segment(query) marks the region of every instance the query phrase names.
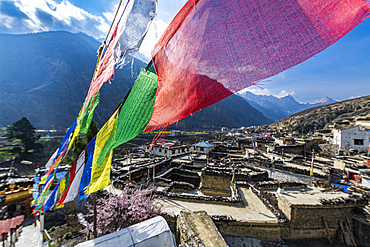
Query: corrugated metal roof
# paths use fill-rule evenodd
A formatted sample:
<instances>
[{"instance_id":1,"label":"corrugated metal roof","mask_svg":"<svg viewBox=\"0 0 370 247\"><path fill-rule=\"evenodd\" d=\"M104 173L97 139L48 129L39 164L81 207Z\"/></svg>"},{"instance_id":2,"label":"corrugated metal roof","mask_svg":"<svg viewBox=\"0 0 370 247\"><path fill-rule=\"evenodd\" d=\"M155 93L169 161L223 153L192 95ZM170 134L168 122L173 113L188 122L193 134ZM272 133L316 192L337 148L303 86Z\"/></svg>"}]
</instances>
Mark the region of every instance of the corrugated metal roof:
<instances>
[{"instance_id":1,"label":"corrugated metal roof","mask_svg":"<svg viewBox=\"0 0 370 247\"><path fill-rule=\"evenodd\" d=\"M215 147L215 145L207 142L198 142L200 143L193 144L193 146L200 147L208 148L213 147Z\"/></svg>"}]
</instances>

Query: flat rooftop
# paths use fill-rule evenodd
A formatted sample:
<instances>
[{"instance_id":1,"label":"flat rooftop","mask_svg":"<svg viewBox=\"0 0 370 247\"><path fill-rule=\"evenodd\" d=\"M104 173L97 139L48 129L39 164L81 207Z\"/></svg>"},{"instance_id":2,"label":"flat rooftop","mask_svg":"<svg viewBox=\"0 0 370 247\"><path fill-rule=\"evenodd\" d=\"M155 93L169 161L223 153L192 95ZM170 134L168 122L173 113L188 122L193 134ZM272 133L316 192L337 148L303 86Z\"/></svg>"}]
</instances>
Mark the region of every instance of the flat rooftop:
<instances>
[{"instance_id":1,"label":"flat rooftop","mask_svg":"<svg viewBox=\"0 0 370 247\"><path fill-rule=\"evenodd\" d=\"M273 223L277 223L278 221L274 214L266 208L264 204L260 201L258 197L254 194L247 188L243 188L239 187L240 194L243 200L243 204L236 205L198 201L189 201L173 199L168 199L162 200L163 212L168 213L175 214L179 214L181 210L192 211L190 212L204 210L210 215L228 215L238 221L247 222L266 223L264 222Z\"/></svg>"},{"instance_id":2,"label":"flat rooftop","mask_svg":"<svg viewBox=\"0 0 370 247\"><path fill-rule=\"evenodd\" d=\"M292 163L288 161L286 161L285 160L284 165L288 167L293 167L298 168L300 169L309 171L310 169L310 167L298 164ZM314 167L313 170L314 173L322 175L326 175L327 174L320 169Z\"/></svg>"},{"instance_id":3,"label":"flat rooftop","mask_svg":"<svg viewBox=\"0 0 370 247\"><path fill-rule=\"evenodd\" d=\"M301 192L299 188L284 189L284 193L279 195L284 198L292 205L320 205L322 204L318 201L321 199L332 199L341 197L346 198L350 195L343 192L322 192L322 189L314 187L307 187L304 192ZM277 193L275 188L275 190L264 190L270 192Z\"/></svg>"}]
</instances>

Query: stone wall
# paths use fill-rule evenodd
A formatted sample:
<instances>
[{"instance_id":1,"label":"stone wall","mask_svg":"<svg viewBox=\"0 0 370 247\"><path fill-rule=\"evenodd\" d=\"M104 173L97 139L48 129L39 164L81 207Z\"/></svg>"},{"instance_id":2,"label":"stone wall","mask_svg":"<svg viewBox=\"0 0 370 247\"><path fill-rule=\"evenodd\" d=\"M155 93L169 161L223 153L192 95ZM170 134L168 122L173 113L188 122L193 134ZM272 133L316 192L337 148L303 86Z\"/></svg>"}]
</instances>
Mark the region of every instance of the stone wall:
<instances>
[{"instance_id":1,"label":"stone wall","mask_svg":"<svg viewBox=\"0 0 370 247\"><path fill-rule=\"evenodd\" d=\"M232 176L231 172L222 171L220 170L216 170L206 167L202 169L201 180L201 185L200 189L206 193L212 191L218 191L219 194L224 195L231 195L230 184L231 178L232 180ZM232 170L228 168L230 171Z\"/></svg>"},{"instance_id":2,"label":"stone wall","mask_svg":"<svg viewBox=\"0 0 370 247\"><path fill-rule=\"evenodd\" d=\"M275 194L264 191L261 191L256 188L251 184L250 185L250 189L253 193L257 195L257 196L268 209L277 217L278 221L282 223L287 222L287 218L286 217L278 206L278 200L275 195Z\"/></svg>"},{"instance_id":3,"label":"stone wall","mask_svg":"<svg viewBox=\"0 0 370 247\"><path fill-rule=\"evenodd\" d=\"M304 145L288 145L284 146L274 146L275 152L280 153L282 152L282 149L284 149L284 153L295 154L303 155L304 153Z\"/></svg>"},{"instance_id":4,"label":"stone wall","mask_svg":"<svg viewBox=\"0 0 370 247\"><path fill-rule=\"evenodd\" d=\"M198 166L184 163L184 164L181 165L180 168L183 169L194 171L200 171L205 167L203 166Z\"/></svg>"},{"instance_id":5,"label":"stone wall","mask_svg":"<svg viewBox=\"0 0 370 247\"><path fill-rule=\"evenodd\" d=\"M279 162L271 162L271 161L255 157L251 158L249 158L245 161L247 162L254 165L270 169L274 169L286 172L288 172L310 176L310 171L305 169L301 169L297 167L284 166L283 163ZM314 178L324 179L329 177L329 175L325 175L314 173Z\"/></svg>"},{"instance_id":6,"label":"stone wall","mask_svg":"<svg viewBox=\"0 0 370 247\"><path fill-rule=\"evenodd\" d=\"M193 212L189 212L181 211L178 217L177 224L177 237L179 246L189 246L200 247L207 246L228 247L225 241L220 233L217 229L213 221L205 211Z\"/></svg>"},{"instance_id":7,"label":"stone wall","mask_svg":"<svg viewBox=\"0 0 370 247\"><path fill-rule=\"evenodd\" d=\"M215 196L211 196L207 195L203 196L201 195L185 194L181 194L173 192L171 192L175 189L187 190L190 191L195 189L195 188L192 184L183 182L173 182L163 190L161 191L155 191L154 193L165 197L174 199L190 201L196 201L209 202L227 204L229 203L234 204L241 204L242 200L239 191L235 189L231 186L230 190L231 192L229 196L221 196L223 195Z\"/></svg>"},{"instance_id":8,"label":"stone wall","mask_svg":"<svg viewBox=\"0 0 370 247\"><path fill-rule=\"evenodd\" d=\"M175 182L171 182L171 184L167 187L166 187L164 191L161 192L167 193L171 192L175 189L179 189L185 191L193 191L195 190L195 186L193 184L185 182L173 181Z\"/></svg>"},{"instance_id":9,"label":"stone wall","mask_svg":"<svg viewBox=\"0 0 370 247\"><path fill-rule=\"evenodd\" d=\"M227 167L218 167L210 166L202 169L201 182L201 191L218 191L221 193L230 193L228 186L233 176L232 169ZM268 179L268 173L265 171L259 171L253 174L241 173L239 168L235 168L235 181L240 182L262 181Z\"/></svg>"},{"instance_id":10,"label":"stone wall","mask_svg":"<svg viewBox=\"0 0 370 247\"><path fill-rule=\"evenodd\" d=\"M276 189L280 187L283 188L306 188L307 186L307 184L302 182L298 182L282 181L261 181L263 182L258 182L254 183L255 187L259 189Z\"/></svg>"},{"instance_id":11,"label":"stone wall","mask_svg":"<svg viewBox=\"0 0 370 247\"><path fill-rule=\"evenodd\" d=\"M284 214L289 221L289 239L324 238L328 237L327 236L326 230L323 219L324 216L328 226L331 237L335 237L336 232L339 227L339 220L343 218L346 215L351 217L354 213L354 209L360 205L348 204L338 204L334 205L330 204L324 205L292 205L283 197L278 195L278 207Z\"/></svg>"},{"instance_id":12,"label":"stone wall","mask_svg":"<svg viewBox=\"0 0 370 247\"><path fill-rule=\"evenodd\" d=\"M184 246L201 247L205 247L204 243L200 240L195 231L190 225L187 221L185 215L181 212L177 220L177 224L176 239L179 244L179 246Z\"/></svg>"},{"instance_id":13,"label":"stone wall","mask_svg":"<svg viewBox=\"0 0 370 247\"><path fill-rule=\"evenodd\" d=\"M236 146L226 146L218 144L211 152L218 152L226 154L245 154L245 150Z\"/></svg>"},{"instance_id":14,"label":"stone wall","mask_svg":"<svg viewBox=\"0 0 370 247\"><path fill-rule=\"evenodd\" d=\"M282 238L282 233L285 227L286 228L284 224L270 223L256 223L236 221L232 221L214 220L216 226L220 232L224 237L230 236L237 235L243 236L249 238L257 238L263 240L277 241L277 240Z\"/></svg>"},{"instance_id":15,"label":"stone wall","mask_svg":"<svg viewBox=\"0 0 370 247\"><path fill-rule=\"evenodd\" d=\"M176 236L177 228L177 215L170 213L164 213L160 215L166 220L166 221L169 226L172 233Z\"/></svg>"},{"instance_id":16,"label":"stone wall","mask_svg":"<svg viewBox=\"0 0 370 247\"><path fill-rule=\"evenodd\" d=\"M353 233L359 246L370 246L370 225L369 221L365 218L357 217L352 217L352 225Z\"/></svg>"},{"instance_id":17,"label":"stone wall","mask_svg":"<svg viewBox=\"0 0 370 247\"><path fill-rule=\"evenodd\" d=\"M129 175L127 171L123 171L119 172L119 170L115 170L114 172L115 176L111 174L114 187L119 188L123 188L125 181L126 183L129 179ZM135 168L131 171L131 180L137 182L139 182L147 177L146 175L148 171L148 166L143 166ZM172 162L171 158L166 160L163 160L157 163L150 164L155 166L155 172L158 173L162 171L171 167L177 167L181 165L181 163L176 162ZM152 170L154 168L151 168L151 172Z\"/></svg>"},{"instance_id":18,"label":"stone wall","mask_svg":"<svg viewBox=\"0 0 370 247\"><path fill-rule=\"evenodd\" d=\"M184 167L181 165L178 167L171 168L166 171L160 175L156 177L154 182L159 184L160 185L165 185L171 183L172 181L187 182L192 184L196 187L199 187L200 181L201 180L199 174L195 171L185 169L181 168Z\"/></svg>"}]
</instances>

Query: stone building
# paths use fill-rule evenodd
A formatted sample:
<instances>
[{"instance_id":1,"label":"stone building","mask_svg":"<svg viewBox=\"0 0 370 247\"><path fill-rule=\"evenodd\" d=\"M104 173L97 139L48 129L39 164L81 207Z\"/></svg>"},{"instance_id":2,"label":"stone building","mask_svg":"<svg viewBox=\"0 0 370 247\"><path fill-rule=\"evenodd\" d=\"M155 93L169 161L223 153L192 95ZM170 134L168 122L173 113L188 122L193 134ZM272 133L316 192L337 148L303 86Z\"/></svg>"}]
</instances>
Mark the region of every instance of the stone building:
<instances>
[{"instance_id":1,"label":"stone building","mask_svg":"<svg viewBox=\"0 0 370 247\"><path fill-rule=\"evenodd\" d=\"M341 150L349 150L351 149L363 151L367 151L369 146L370 136L370 130L368 131L365 130L363 131L359 129L359 126L354 126L356 127L352 127L345 129L336 129L332 130L333 134L333 140L334 144L338 145L340 151Z\"/></svg>"},{"instance_id":2,"label":"stone building","mask_svg":"<svg viewBox=\"0 0 370 247\"><path fill-rule=\"evenodd\" d=\"M196 152L200 153L207 154L215 148L215 145L211 143L207 142L198 142L200 143L193 144L193 147Z\"/></svg>"},{"instance_id":3,"label":"stone building","mask_svg":"<svg viewBox=\"0 0 370 247\"><path fill-rule=\"evenodd\" d=\"M150 153L154 155L163 157L165 156L168 158L179 155L187 153L193 151L193 147L190 146L186 144L182 144L178 142L174 141L166 140L161 140L154 145L150 147L149 145L145 147L145 151L146 153Z\"/></svg>"}]
</instances>

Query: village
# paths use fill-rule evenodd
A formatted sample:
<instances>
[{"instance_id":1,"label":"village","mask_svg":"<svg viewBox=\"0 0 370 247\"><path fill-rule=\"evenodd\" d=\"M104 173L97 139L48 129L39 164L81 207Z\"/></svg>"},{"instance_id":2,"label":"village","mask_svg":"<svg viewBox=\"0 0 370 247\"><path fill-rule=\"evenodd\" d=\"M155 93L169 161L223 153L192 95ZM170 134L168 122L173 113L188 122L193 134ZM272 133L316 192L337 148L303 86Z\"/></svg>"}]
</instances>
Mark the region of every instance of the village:
<instances>
[{"instance_id":1,"label":"village","mask_svg":"<svg viewBox=\"0 0 370 247\"><path fill-rule=\"evenodd\" d=\"M368 203L370 188L370 159L369 155L370 121L368 117L357 117L332 125L329 129L308 133L287 133L283 129L269 126L250 127L230 130L225 128L215 132L199 132L196 136L195 143L189 143L186 131L173 130L166 136L115 156L112 163L111 176L112 185L105 189L112 194L128 186L143 186L153 188L155 194L162 198L159 202L162 208L161 216L165 219L179 246L298 246L303 243L307 246L369 246L370 214ZM0 213L4 223L1 227L4 244L15 242L18 247L22 243L22 222L31 215L30 203L33 194L38 192L38 177L47 171L41 167L35 171L40 174L29 176L21 176L15 168L2 168L1 195L2 207ZM80 210L74 202L69 202L64 209L55 209L38 217L37 228L42 233L55 224L55 214L63 217ZM68 167L62 166L56 176L63 177ZM68 246L68 237L57 246Z\"/></svg>"},{"instance_id":2,"label":"village","mask_svg":"<svg viewBox=\"0 0 370 247\"><path fill-rule=\"evenodd\" d=\"M257 1L221 0L111 0L97 1L67 0L43 0L37 1L9 0L0 2L1 87L0 122L0 234L3 247L127 247L144 246L177 247L293 247L340 246L361 247L370 246L370 110L368 56L370 0Z\"/></svg>"}]
</instances>

